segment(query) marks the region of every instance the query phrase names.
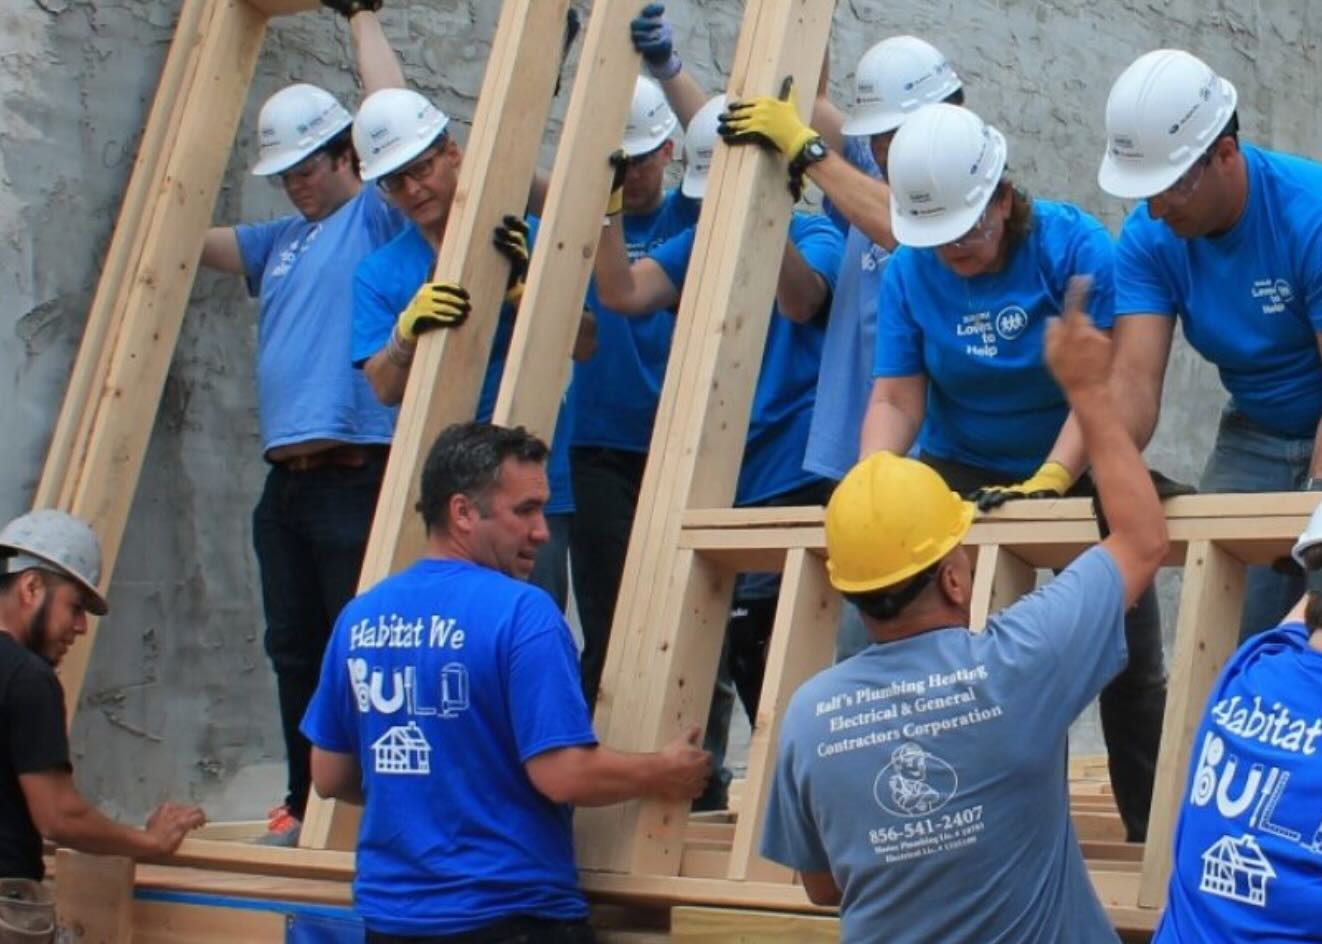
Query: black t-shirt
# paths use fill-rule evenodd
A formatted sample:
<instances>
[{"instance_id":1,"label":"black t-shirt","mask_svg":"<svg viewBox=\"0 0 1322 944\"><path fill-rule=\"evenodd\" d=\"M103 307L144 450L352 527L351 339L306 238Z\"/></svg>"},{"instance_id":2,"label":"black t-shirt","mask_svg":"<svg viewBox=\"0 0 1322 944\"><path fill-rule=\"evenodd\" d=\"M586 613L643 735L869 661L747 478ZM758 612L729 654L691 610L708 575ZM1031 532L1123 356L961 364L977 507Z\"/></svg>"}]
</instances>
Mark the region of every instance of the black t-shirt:
<instances>
[{"instance_id":1,"label":"black t-shirt","mask_svg":"<svg viewBox=\"0 0 1322 944\"><path fill-rule=\"evenodd\" d=\"M71 769L62 688L52 667L5 632L0 632L0 877L19 877L41 880L44 871L41 838L29 813L18 775L54 769Z\"/></svg>"}]
</instances>

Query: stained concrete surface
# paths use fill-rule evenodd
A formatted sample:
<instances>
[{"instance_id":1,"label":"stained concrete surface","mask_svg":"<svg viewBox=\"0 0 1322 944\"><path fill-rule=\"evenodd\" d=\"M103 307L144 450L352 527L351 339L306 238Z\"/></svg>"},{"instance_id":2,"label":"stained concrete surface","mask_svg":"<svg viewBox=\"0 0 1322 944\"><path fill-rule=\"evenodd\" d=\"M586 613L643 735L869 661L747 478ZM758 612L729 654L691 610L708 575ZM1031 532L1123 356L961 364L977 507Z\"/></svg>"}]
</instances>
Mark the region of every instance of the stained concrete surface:
<instances>
[{"instance_id":1,"label":"stained concrete surface","mask_svg":"<svg viewBox=\"0 0 1322 944\"><path fill-rule=\"evenodd\" d=\"M280 794L281 749L271 677L261 646L262 622L248 516L262 480L254 396L255 309L236 278L200 275L169 377L112 590L113 614L105 621L74 732L78 782L109 810L136 817L165 795L202 801L220 818L259 816ZM165 0L0 0L0 294L0 395L9 406L0 418L0 517L28 508L179 4ZM967 84L968 104L1007 133L1014 178L1037 194L1076 201L1116 229L1126 208L1095 188L1103 105L1111 80L1136 54L1164 44L1194 49L1238 85L1246 138L1306 154L1318 153L1317 5L1302 0L1248 3L1124 0L1087 4L1062 0L843 0L837 6L833 39L834 93L843 103L852 92L852 66L869 44L904 31L927 37L948 52ZM217 222L267 218L287 211L283 196L245 173L254 152L254 118L264 98L289 81L316 81L356 104L345 29L330 13L308 13L274 25L263 54L215 213ZM383 21L414 83L454 116L464 136L499 10L495 0L388 0ZM1163 422L1148 456L1173 477L1197 480L1224 396L1212 371L1179 345L1169 370ZM744 6L734 0L671 0L678 42L689 67L710 90L723 86ZM543 156L548 167L558 123L553 120Z\"/></svg>"}]
</instances>

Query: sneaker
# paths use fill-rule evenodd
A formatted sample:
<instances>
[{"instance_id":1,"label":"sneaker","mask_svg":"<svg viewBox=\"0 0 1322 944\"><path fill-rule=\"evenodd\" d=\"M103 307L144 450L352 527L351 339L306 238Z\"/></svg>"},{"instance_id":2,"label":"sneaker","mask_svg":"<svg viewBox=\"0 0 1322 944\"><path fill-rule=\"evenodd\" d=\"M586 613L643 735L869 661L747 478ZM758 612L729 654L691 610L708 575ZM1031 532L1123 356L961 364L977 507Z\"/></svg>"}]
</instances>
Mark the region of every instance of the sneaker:
<instances>
[{"instance_id":1,"label":"sneaker","mask_svg":"<svg viewBox=\"0 0 1322 944\"><path fill-rule=\"evenodd\" d=\"M297 848L301 831L301 821L293 815L284 804L268 811L267 832L253 841L258 845Z\"/></svg>"}]
</instances>

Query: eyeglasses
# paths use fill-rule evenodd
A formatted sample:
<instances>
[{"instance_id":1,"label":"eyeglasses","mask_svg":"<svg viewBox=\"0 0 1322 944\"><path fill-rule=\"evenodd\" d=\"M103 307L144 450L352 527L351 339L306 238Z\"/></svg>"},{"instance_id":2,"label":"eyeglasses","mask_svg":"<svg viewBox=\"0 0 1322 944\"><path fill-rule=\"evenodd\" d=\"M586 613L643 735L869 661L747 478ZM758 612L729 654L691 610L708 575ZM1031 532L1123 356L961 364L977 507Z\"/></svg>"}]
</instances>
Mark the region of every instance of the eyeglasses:
<instances>
[{"instance_id":1,"label":"eyeglasses","mask_svg":"<svg viewBox=\"0 0 1322 944\"><path fill-rule=\"evenodd\" d=\"M977 246L990 240L996 230L995 217L990 213L991 208L990 203L969 231L960 237L942 245L957 249L965 249Z\"/></svg>"},{"instance_id":2,"label":"eyeglasses","mask_svg":"<svg viewBox=\"0 0 1322 944\"><path fill-rule=\"evenodd\" d=\"M1210 146L1174 183L1164 190L1148 199L1150 201L1159 199L1171 206L1176 207L1186 204L1192 197L1203 179L1207 166L1211 163L1212 155Z\"/></svg>"},{"instance_id":3,"label":"eyeglasses","mask_svg":"<svg viewBox=\"0 0 1322 944\"><path fill-rule=\"evenodd\" d=\"M315 177L330 160L330 156L324 151L318 151L286 171L267 177L273 187L287 187L295 183L305 183Z\"/></svg>"},{"instance_id":4,"label":"eyeglasses","mask_svg":"<svg viewBox=\"0 0 1322 944\"><path fill-rule=\"evenodd\" d=\"M399 191L404 187L405 178L421 183L432 174L436 161L443 153L445 141L442 140L409 164L399 170L384 175L377 180L377 185L384 193L391 194Z\"/></svg>"}]
</instances>

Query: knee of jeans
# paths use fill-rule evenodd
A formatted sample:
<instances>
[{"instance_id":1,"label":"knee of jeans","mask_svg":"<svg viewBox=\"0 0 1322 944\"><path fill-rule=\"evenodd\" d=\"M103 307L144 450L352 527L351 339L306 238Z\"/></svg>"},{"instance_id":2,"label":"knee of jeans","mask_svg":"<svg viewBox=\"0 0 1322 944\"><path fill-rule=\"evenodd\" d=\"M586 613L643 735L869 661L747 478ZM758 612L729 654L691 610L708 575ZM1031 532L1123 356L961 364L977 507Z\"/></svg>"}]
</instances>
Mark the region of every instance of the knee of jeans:
<instances>
[{"instance_id":1,"label":"knee of jeans","mask_svg":"<svg viewBox=\"0 0 1322 944\"><path fill-rule=\"evenodd\" d=\"M278 671L320 671L324 647L321 642L296 632L268 627L264 639L264 649L274 668Z\"/></svg>"}]
</instances>

